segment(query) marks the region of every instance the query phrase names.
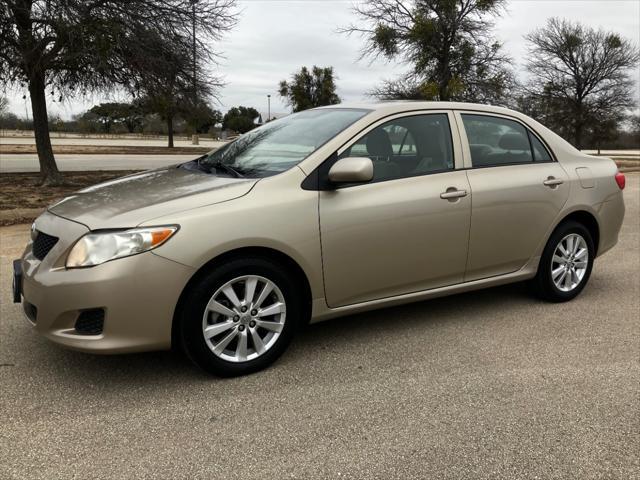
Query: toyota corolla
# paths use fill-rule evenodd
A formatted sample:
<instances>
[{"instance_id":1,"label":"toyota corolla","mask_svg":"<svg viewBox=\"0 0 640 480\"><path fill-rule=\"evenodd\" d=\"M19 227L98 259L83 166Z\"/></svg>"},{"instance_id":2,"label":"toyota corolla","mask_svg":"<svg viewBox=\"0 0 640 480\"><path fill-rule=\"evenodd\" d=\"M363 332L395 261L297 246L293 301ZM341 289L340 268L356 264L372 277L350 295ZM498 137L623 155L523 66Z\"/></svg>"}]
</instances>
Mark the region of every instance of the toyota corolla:
<instances>
[{"instance_id":1,"label":"toyota corolla","mask_svg":"<svg viewBox=\"0 0 640 480\"><path fill-rule=\"evenodd\" d=\"M461 103L396 102L311 109L264 125L209 154L183 164L128 176L80 191L50 207L32 225L32 239L21 259L14 262L14 300L21 303L32 328L52 341L80 351L111 354L181 347L205 371L226 376L251 373L276 361L301 325L352 313L525 280L540 297L552 302L570 301L585 288L596 258L615 246L624 215L623 191L625 179L612 160L587 156L534 120L509 109Z\"/></svg>"}]
</instances>

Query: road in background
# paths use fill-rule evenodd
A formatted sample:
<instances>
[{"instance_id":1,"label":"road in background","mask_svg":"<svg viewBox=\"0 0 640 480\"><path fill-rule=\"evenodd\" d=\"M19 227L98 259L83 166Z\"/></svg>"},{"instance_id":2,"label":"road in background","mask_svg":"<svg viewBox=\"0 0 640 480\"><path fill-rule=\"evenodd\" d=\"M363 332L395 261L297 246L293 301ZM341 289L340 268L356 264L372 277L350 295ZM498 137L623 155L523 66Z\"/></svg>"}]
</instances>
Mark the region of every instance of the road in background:
<instances>
[{"instance_id":1,"label":"road in background","mask_svg":"<svg viewBox=\"0 0 640 480\"><path fill-rule=\"evenodd\" d=\"M152 137L126 136L93 137L72 135L58 136L52 136L51 141L52 145L74 145L97 146L159 146L166 147L168 143L167 137ZM0 136L0 145L35 145L35 141L34 137L22 136ZM224 144L223 142L201 137L198 146L216 148ZM193 147L192 142L184 137L174 139L174 147Z\"/></svg>"},{"instance_id":2,"label":"road in background","mask_svg":"<svg viewBox=\"0 0 640 480\"><path fill-rule=\"evenodd\" d=\"M630 174L625 192L627 212L618 246L596 261L590 283L576 300L563 304L548 304L530 297L522 283L351 316L306 328L273 368L243 378L219 379L206 376L177 354L166 352L119 356L93 356L65 350L36 335L23 317L20 307L10 303L10 260L19 256L28 238L28 226L0 228L1 257L0 356L0 479L102 478L157 479L333 479L344 478L417 479L434 478L459 479L628 479L640 477L640 250L639 175Z\"/></svg>"},{"instance_id":3,"label":"road in background","mask_svg":"<svg viewBox=\"0 0 640 480\"><path fill-rule=\"evenodd\" d=\"M130 153L78 153L56 154L55 156L59 169L63 171L108 170L150 169L183 162L198 157L200 153L172 154L167 147L166 153L138 154L134 152ZM83 137L70 135L62 137L52 137L52 145L72 145L85 146L89 149L93 147L166 147L167 141L165 137L149 138L129 137L125 136L105 138ZM23 172L39 172L39 166L37 154L33 153L1 153L0 158L0 173ZM0 145L34 145L34 137L15 136L0 137ZM202 137L198 146L215 150L226 143ZM193 147L190 140L183 139L175 141L175 147Z\"/></svg>"},{"instance_id":4,"label":"road in background","mask_svg":"<svg viewBox=\"0 0 640 480\"><path fill-rule=\"evenodd\" d=\"M198 157L198 154L178 155L170 155L158 154L142 155L120 154L116 155L108 154L59 154L55 156L58 167L61 171L111 170L118 170L151 169L184 162ZM26 154L1 154L0 159L0 173L23 172L39 172L39 165L37 155Z\"/></svg>"}]
</instances>

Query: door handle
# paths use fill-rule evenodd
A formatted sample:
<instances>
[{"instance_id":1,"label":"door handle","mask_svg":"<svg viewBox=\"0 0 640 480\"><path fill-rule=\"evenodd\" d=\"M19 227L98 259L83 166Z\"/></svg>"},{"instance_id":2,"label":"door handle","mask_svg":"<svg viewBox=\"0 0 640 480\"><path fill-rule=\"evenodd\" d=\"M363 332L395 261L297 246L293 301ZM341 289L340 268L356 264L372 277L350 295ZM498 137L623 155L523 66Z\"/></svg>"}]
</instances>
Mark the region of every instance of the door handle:
<instances>
[{"instance_id":1,"label":"door handle","mask_svg":"<svg viewBox=\"0 0 640 480\"><path fill-rule=\"evenodd\" d=\"M440 196L441 199L453 199L467 196L467 191L465 190L459 190L454 187L450 187L446 191L441 193Z\"/></svg>"},{"instance_id":2,"label":"door handle","mask_svg":"<svg viewBox=\"0 0 640 480\"><path fill-rule=\"evenodd\" d=\"M543 183L544 185L552 188L562 184L565 182L561 179L559 179L552 176L549 176Z\"/></svg>"}]
</instances>

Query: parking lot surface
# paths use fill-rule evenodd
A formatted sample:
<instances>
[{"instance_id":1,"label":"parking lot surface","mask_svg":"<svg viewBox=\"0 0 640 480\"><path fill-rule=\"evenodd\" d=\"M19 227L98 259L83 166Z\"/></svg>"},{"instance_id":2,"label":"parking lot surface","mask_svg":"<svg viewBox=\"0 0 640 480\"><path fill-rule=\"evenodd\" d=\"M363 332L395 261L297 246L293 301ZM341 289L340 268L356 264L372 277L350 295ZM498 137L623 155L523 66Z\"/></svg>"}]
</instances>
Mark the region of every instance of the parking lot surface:
<instances>
[{"instance_id":1,"label":"parking lot surface","mask_svg":"<svg viewBox=\"0 0 640 480\"><path fill-rule=\"evenodd\" d=\"M630 174L625 192L627 213L618 246L597 260L589 285L577 299L567 304L547 304L530 297L524 285L518 284L342 318L307 328L272 368L245 378L221 379L207 377L177 353L165 352L109 357L92 356L64 350L35 335L10 297L10 260L19 256L28 236L28 225L1 228L0 376L0 479L124 478L192 479L369 478L394 479L429 478L525 478L628 479L640 477L640 244L639 175Z\"/></svg>"}]
</instances>

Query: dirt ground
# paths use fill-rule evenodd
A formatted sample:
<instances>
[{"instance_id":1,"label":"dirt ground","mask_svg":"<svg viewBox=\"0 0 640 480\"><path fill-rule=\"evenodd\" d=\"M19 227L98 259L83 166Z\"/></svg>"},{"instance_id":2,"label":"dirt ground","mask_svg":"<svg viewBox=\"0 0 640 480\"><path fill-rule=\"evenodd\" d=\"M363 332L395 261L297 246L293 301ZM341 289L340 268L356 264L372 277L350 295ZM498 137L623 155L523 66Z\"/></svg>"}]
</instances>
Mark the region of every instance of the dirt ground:
<instances>
[{"instance_id":1,"label":"dirt ground","mask_svg":"<svg viewBox=\"0 0 640 480\"><path fill-rule=\"evenodd\" d=\"M143 146L119 145L79 145L53 144L53 148L54 154L117 154L121 155L126 154L140 155L159 154L203 154L211 151L211 147L206 146L196 147L186 147L184 146L169 148L165 146L157 146L153 145ZM35 154L37 153L35 144L0 144L0 155L5 154Z\"/></svg>"},{"instance_id":2,"label":"dirt ground","mask_svg":"<svg viewBox=\"0 0 640 480\"><path fill-rule=\"evenodd\" d=\"M636 172L640 171L640 160L634 160L618 159L617 158L613 160L615 160L621 172Z\"/></svg>"},{"instance_id":3,"label":"dirt ground","mask_svg":"<svg viewBox=\"0 0 640 480\"><path fill-rule=\"evenodd\" d=\"M40 176L36 173L3 173L0 177L0 225L8 225L31 222L49 205L83 188L136 172L129 170L121 170L117 171L102 171L64 172L68 184L61 187L49 187L43 188L39 186Z\"/></svg>"}]
</instances>

